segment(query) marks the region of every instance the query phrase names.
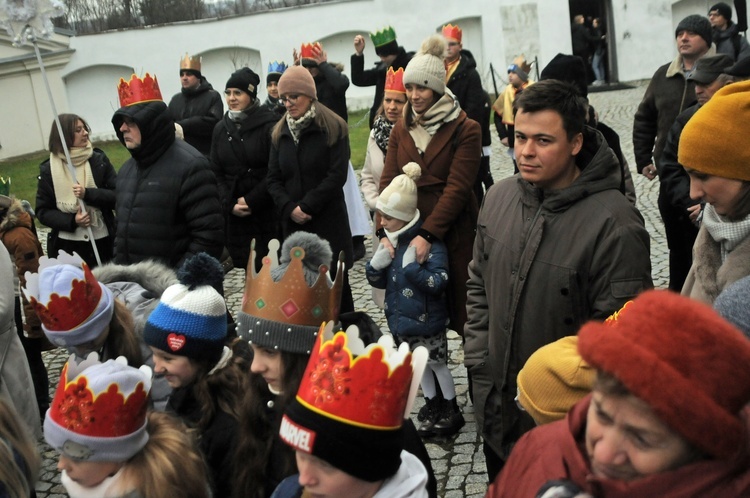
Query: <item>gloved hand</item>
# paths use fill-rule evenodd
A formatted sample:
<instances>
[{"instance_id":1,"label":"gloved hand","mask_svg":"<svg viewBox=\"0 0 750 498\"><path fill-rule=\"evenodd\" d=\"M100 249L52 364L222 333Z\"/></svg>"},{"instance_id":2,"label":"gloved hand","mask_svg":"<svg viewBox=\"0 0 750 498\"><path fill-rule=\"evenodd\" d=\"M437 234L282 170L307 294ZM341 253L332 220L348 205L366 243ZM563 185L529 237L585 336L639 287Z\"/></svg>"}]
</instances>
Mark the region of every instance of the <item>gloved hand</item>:
<instances>
[{"instance_id":1,"label":"gloved hand","mask_svg":"<svg viewBox=\"0 0 750 498\"><path fill-rule=\"evenodd\" d=\"M405 252L402 259L402 267L406 267L411 263L416 261L416 248L413 246L409 246Z\"/></svg>"},{"instance_id":2,"label":"gloved hand","mask_svg":"<svg viewBox=\"0 0 750 498\"><path fill-rule=\"evenodd\" d=\"M371 267L376 270L381 270L387 268L391 263L393 258L391 256L387 248L380 242L370 262Z\"/></svg>"}]
</instances>

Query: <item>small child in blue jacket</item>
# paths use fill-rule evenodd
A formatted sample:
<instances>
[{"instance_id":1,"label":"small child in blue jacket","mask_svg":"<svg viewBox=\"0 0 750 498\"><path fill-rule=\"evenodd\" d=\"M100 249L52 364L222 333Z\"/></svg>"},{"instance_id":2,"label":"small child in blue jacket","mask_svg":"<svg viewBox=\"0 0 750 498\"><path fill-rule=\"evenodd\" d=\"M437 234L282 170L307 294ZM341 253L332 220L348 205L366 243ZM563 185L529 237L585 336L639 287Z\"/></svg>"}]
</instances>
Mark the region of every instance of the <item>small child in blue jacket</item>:
<instances>
[{"instance_id":1,"label":"small child in blue jacket","mask_svg":"<svg viewBox=\"0 0 750 498\"><path fill-rule=\"evenodd\" d=\"M456 400L455 384L447 364L448 349L446 336L448 315L444 292L448 282L448 253L445 245L438 240L433 243L426 261L420 265L416 260L416 249L409 244L417 236L422 223L417 205L417 187L415 182L421 175L421 166L412 162L403 167L404 174L395 177L379 196L376 208L381 217L383 228L394 249L393 253L381 243L366 266L367 277L372 287L385 289L385 313L390 330L397 344L407 342L412 350L418 346L425 346L430 353L428 363L421 381L421 385L427 407L419 413L424 419L417 431L424 437L455 434L465 423ZM443 399L437 396L435 377L443 394Z\"/></svg>"}]
</instances>

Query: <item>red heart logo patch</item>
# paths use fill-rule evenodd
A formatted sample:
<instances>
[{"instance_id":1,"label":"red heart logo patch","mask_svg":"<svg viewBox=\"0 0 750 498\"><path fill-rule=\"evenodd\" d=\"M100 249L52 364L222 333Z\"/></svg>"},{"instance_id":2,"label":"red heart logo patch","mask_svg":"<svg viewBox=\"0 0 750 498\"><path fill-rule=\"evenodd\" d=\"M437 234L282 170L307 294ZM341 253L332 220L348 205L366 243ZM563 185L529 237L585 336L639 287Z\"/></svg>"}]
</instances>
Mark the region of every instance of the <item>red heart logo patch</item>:
<instances>
[{"instance_id":1,"label":"red heart logo patch","mask_svg":"<svg viewBox=\"0 0 750 498\"><path fill-rule=\"evenodd\" d=\"M167 343L169 347L172 351L177 351L183 347L186 341L186 339L184 335L174 333L170 333L167 338Z\"/></svg>"}]
</instances>

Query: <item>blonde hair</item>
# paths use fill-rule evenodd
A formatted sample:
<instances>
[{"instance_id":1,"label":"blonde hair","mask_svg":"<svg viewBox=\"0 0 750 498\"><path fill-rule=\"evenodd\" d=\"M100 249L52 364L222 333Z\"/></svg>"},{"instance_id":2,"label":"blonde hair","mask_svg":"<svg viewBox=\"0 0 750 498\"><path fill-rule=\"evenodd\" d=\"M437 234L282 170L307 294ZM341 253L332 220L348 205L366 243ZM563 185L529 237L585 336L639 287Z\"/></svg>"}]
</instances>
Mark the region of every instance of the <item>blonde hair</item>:
<instances>
[{"instance_id":1,"label":"blonde hair","mask_svg":"<svg viewBox=\"0 0 750 498\"><path fill-rule=\"evenodd\" d=\"M5 487L7 494L10 498L24 498L29 496L35 485L37 478L40 463L40 459L35 446L26 429L19 421L20 418L11 404L5 398L0 398L0 481Z\"/></svg>"},{"instance_id":2,"label":"blonde hair","mask_svg":"<svg viewBox=\"0 0 750 498\"><path fill-rule=\"evenodd\" d=\"M123 466L123 481L135 483L135 490L142 496L149 498L172 498L178 496L184 498L210 498L209 480L205 465L192 434L180 420L171 415L160 412L149 412L147 430L150 438L145 447Z\"/></svg>"}]
</instances>

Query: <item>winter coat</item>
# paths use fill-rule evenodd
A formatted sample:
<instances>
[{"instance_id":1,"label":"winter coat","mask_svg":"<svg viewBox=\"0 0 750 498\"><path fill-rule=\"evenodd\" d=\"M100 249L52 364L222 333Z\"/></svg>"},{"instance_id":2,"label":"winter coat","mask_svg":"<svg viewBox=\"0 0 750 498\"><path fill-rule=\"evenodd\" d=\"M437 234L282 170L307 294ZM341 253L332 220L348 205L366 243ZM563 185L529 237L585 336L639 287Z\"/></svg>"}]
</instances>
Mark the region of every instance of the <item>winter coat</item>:
<instances>
[{"instance_id":1,"label":"winter coat","mask_svg":"<svg viewBox=\"0 0 750 498\"><path fill-rule=\"evenodd\" d=\"M364 70L364 55L353 54L350 59L352 83L356 86L364 87L369 86L376 86L375 91L374 100L369 113L369 126L372 128L373 121L383 100L386 75L389 67L396 71L400 68L405 69L407 65L413 56L415 52L406 52L403 47L399 47L397 56L390 66L380 62L375 63L375 68Z\"/></svg>"},{"instance_id":2,"label":"winter coat","mask_svg":"<svg viewBox=\"0 0 750 498\"><path fill-rule=\"evenodd\" d=\"M418 192L417 205L423 220L422 231L443 242L448 250L450 279L446 293L452 329L462 334L465 317L467 266L471 258L471 244L474 237L478 208L473 188L478 173L481 153L481 132L479 124L467 118L466 113L462 111L456 120L446 123L434 134L423 156L418 150L402 119L397 122L391 133L380 183L381 192L397 175L404 173L401 168L409 162L416 162L422 169L421 177L417 181Z\"/></svg>"},{"instance_id":3,"label":"winter coat","mask_svg":"<svg viewBox=\"0 0 750 498\"><path fill-rule=\"evenodd\" d=\"M47 253L54 257L60 249L66 249L67 245L57 237L60 231L67 232L74 232L77 227L75 220L75 213L64 213L57 208L49 158L40 165L40 172L36 200L36 215L40 222L51 229L48 236ZM116 201L116 194L115 190L117 174L109 159L102 150L95 148L89 162L96 188L86 188L84 196L85 203L101 210L104 221L110 237L115 238L116 228L114 212ZM103 258L106 262L110 258Z\"/></svg>"},{"instance_id":4,"label":"winter coat","mask_svg":"<svg viewBox=\"0 0 750 498\"><path fill-rule=\"evenodd\" d=\"M38 339L45 337L41 327L41 322L32 305L20 291L20 288L26 286L25 272L37 273L39 265L39 259L44 253L33 226L33 220L31 216L23 207L22 202L14 198L6 214L5 218L0 221L0 239L8 251L14 264L15 270L13 282L14 295L19 295L22 301L24 321L24 335L29 338Z\"/></svg>"},{"instance_id":5,"label":"winter coat","mask_svg":"<svg viewBox=\"0 0 750 498\"><path fill-rule=\"evenodd\" d=\"M286 113L286 109L282 101L278 99L273 99L272 97L268 96L265 101L261 105L261 107L273 112L278 119Z\"/></svg>"},{"instance_id":6,"label":"winter coat","mask_svg":"<svg viewBox=\"0 0 750 498\"><path fill-rule=\"evenodd\" d=\"M280 221L284 238L295 231L304 231L316 234L330 243L333 254L332 269L336 268L339 252L344 251L346 268L351 268L353 261L353 250L346 206L344 199L343 187L347 177L350 151L348 137L341 138L329 147L325 131L313 122L299 134L299 144L295 145L287 124L284 122L278 143L271 148L268 176L268 189L280 214ZM291 219L290 215L297 206L313 218L301 226Z\"/></svg>"},{"instance_id":7,"label":"winter coat","mask_svg":"<svg viewBox=\"0 0 750 498\"><path fill-rule=\"evenodd\" d=\"M346 91L349 86L349 80L343 72L343 65L324 62L318 65L319 74L314 79L316 87L317 100L333 111L346 122L348 122L348 113L346 99Z\"/></svg>"},{"instance_id":8,"label":"winter coat","mask_svg":"<svg viewBox=\"0 0 750 498\"><path fill-rule=\"evenodd\" d=\"M688 174L679 162L677 156L680 138L683 128L700 107L698 103L679 113L668 134L660 161L660 196L666 196L667 204L679 208L687 217L687 209L698 203L690 198L690 182Z\"/></svg>"},{"instance_id":9,"label":"winter coat","mask_svg":"<svg viewBox=\"0 0 750 498\"><path fill-rule=\"evenodd\" d=\"M391 333L396 337L413 336L429 337L445 333L448 317L444 293L448 280L448 256L446 246L439 240L432 244L427 261L421 265L415 260L403 268L403 257L412 239L417 235L422 222L418 220L412 226L408 226L398 234L398 244L395 248L395 256L388 267L380 270L373 269L369 261L366 265L366 276L371 285L376 288L385 289L385 312Z\"/></svg>"},{"instance_id":10,"label":"winter coat","mask_svg":"<svg viewBox=\"0 0 750 498\"><path fill-rule=\"evenodd\" d=\"M268 241L278 237L278 220L271 196L268 191L266 178L271 145L270 140L270 130L279 119L276 114L264 108L258 107L243 120L238 129L227 113L214 130L210 157L212 169L217 179L226 225L225 244L229 251L235 267L246 269L249 255L251 240L255 239L259 257L263 257L267 252ZM239 197L243 197L253 214L246 217L238 217L231 212Z\"/></svg>"},{"instance_id":11,"label":"winter coat","mask_svg":"<svg viewBox=\"0 0 750 498\"><path fill-rule=\"evenodd\" d=\"M640 292L652 286L648 236L641 213L619 192L621 173L617 160L599 132L587 126L582 149L575 160L581 175L569 186L561 190L541 191L517 175L499 182L488 191L479 216L473 259L469 265L468 300L468 321L465 328L465 363L473 379L474 404L479 432L498 455L507 456L507 445L515 441L509 434L520 415L514 401L517 375L530 355L542 346L576 333L582 324L591 319L605 319Z\"/></svg>"},{"instance_id":12,"label":"winter coat","mask_svg":"<svg viewBox=\"0 0 750 498\"><path fill-rule=\"evenodd\" d=\"M727 29L723 30L712 28L712 35L713 41L716 46L716 53L729 55L733 60L738 61L750 56L750 46L745 37L740 33L737 25L731 21L728 21Z\"/></svg>"},{"instance_id":13,"label":"winter coat","mask_svg":"<svg viewBox=\"0 0 750 498\"><path fill-rule=\"evenodd\" d=\"M182 88L180 93L175 94L169 103L169 110L175 122L182 127L185 141L207 156L210 152L212 135L214 128L221 118L224 110L222 97L202 75L199 85L196 89L188 89Z\"/></svg>"},{"instance_id":14,"label":"winter coat","mask_svg":"<svg viewBox=\"0 0 750 498\"><path fill-rule=\"evenodd\" d=\"M387 478L377 492L373 495L373 498L428 498L428 493L426 489L427 481L427 473L421 462L412 454L402 450L401 455L401 465L395 475ZM275 490L271 498L299 498L303 496L303 488L299 483L299 474L286 478Z\"/></svg>"},{"instance_id":15,"label":"winter coat","mask_svg":"<svg viewBox=\"0 0 750 498\"><path fill-rule=\"evenodd\" d=\"M681 294L711 305L721 292L727 287L736 281L750 274L750 235L741 242L728 254L722 263L721 256L721 246L711 236L705 226L701 226L693 248L693 262L682 289Z\"/></svg>"},{"instance_id":16,"label":"winter coat","mask_svg":"<svg viewBox=\"0 0 750 498\"><path fill-rule=\"evenodd\" d=\"M647 164L654 164L659 172L660 161L668 133L678 114L696 102L694 81L687 81L682 70L682 58L679 54L672 62L664 65L657 69L650 82L634 117L633 130L633 146L637 170L639 174ZM715 55L713 46L703 57Z\"/></svg>"},{"instance_id":17,"label":"winter coat","mask_svg":"<svg viewBox=\"0 0 750 498\"><path fill-rule=\"evenodd\" d=\"M490 498L534 498L542 486L553 479L571 481L587 493L597 498L663 498L700 498L704 497L731 498L750 495L750 460L746 449L731 461L711 459L702 460L674 469L631 481L612 480L593 476L589 459L583 447L585 436L587 414L591 400L590 394L574 406L565 419L537 427L525 435L517 444L499 476L490 487L486 496Z\"/></svg>"},{"instance_id":18,"label":"winter coat","mask_svg":"<svg viewBox=\"0 0 750 498\"><path fill-rule=\"evenodd\" d=\"M360 187L365 201L370 211L375 212L376 206L380 191L380 181L384 165L385 155L376 142L374 135L374 131L371 131L368 140L365 161L361 173Z\"/></svg>"},{"instance_id":19,"label":"winter coat","mask_svg":"<svg viewBox=\"0 0 750 498\"><path fill-rule=\"evenodd\" d=\"M214 497L231 497L234 478L234 467L237 438L239 431L239 425L237 420L227 413L218 409L207 427L198 434L198 444L207 466L211 479L211 486ZM167 411L179 416L188 426L195 426L202 416L203 408L195 397L192 385L175 390L167 402Z\"/></svg>"},{"instance_id":20,"label":"winter coat","mask_svg":"<svg viewBox=\"0 0 750 498\"><path fill-rule=\"evenodd\" d=\"M4 397L15 409L19 416L29 430L29 435L36 440L42 435L37 401L35 395L34 386L26 356L15 326L15 297L13 289L14 276L15 272L10 254L3 244L0 244L0 396Z\"/></svg>"},{"instance_id":21,"label":"winter coat","mask_svg":"<svg viewBox=\"0 0 750 498\"><path fill-rule=\"evenodd\" d=\"M446 84L456 97L461 107L466 113L469 118L474 120L478 123L485 122L484 114L489 115L489 111L486 107L486 102L480 76L476 68L476 62L471 52L467 50L461 50L458 65Z\"/></svg>"},{"instance_id":22,"label":"winter coat","mask_svg":"<svg viewBox=\"0 0 750 498\"><path fill-rule=\"evenodd\" d=\"M115 261L123 265L153 258L175 268L187 257L202 251L219 259L224 244L223 220L216 179L209 166L208 160L193 147L174 137L173 120L164 102L150 102L121 108L115 114L112 120L120 140L124 144L122 133L119 129L125 117L133 119L140 129L142 140L140 147L129 151L133 157L125 162L118 175L116 211L118 220L115 255Z\"/></svg>"}]
</instances>

